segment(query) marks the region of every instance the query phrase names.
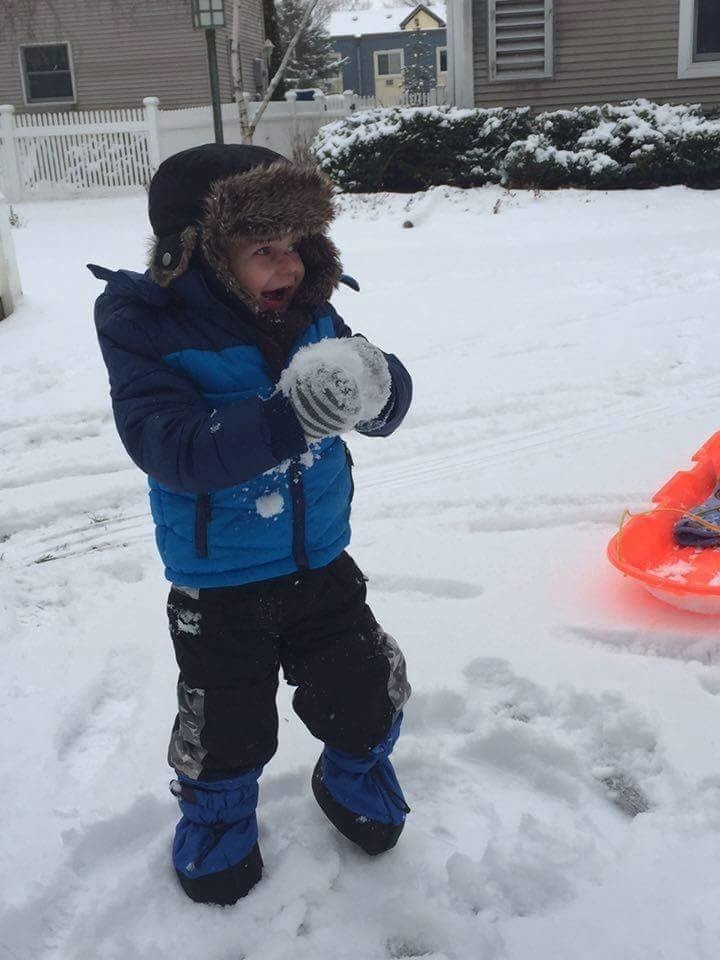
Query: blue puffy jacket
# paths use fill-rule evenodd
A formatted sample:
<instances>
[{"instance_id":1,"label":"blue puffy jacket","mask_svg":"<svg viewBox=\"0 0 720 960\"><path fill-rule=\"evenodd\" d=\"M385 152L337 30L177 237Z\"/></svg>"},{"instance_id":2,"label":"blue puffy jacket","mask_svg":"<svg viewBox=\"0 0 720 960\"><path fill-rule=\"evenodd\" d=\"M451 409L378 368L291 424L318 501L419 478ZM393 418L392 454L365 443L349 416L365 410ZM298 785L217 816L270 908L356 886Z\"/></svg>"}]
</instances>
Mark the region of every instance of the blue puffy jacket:
<instances>
[{"instance_id":1,"label":"blue puffy jacket","mask_svg":"<svg viewBox=\"0 0 720 960\"><path fill-rule=\"evenodd\" d=\"M239 585L289 574L303 567L323 567L340 554L350 540L349 514L352 495L351 459L345 443L338 437L326 438L309 450L292 406L275 387L282 368L261 351L255 329L210 292L200 271L192 267L168 287L161 287L145 275L90 266L94 275L108 284L96 303L95 316L100 346L109 372L113 410L120 437L131 458L149 477L151 507L166 577L177 585L197 588ZM400 424L410 404L412 390L410 376L395 355L386 354L393 382L389 403L367 436L387 436ZM312 323L293 345L287 360L301 347L325 338L352 336L351 332L328 302L313 310Z\"/></svg>"}]
</instances>

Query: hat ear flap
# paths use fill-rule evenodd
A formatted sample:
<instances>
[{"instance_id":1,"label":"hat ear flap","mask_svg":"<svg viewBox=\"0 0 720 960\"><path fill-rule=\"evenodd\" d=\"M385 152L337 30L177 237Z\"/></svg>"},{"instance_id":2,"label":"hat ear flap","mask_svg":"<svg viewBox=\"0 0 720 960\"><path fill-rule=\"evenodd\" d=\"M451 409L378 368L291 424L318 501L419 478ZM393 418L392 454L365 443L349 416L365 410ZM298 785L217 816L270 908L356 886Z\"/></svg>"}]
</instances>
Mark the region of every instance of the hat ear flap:
<instances>
[{"instance_id":1,"label":"hat ear flap","mask_svg":"<svg viewBox=\"0 0 720 960\"><path fill-rule=\"evenodd\" d=\"M305 267L305 277L296 294L295 301L300 304L315 306L329 299L340 280L342 273L339 251L333 242L324 234L314 234L300 239L298 246L298 251Z\"/></svg>"},{"instance_id":2,"label":"hat ear flap","mask_svg":"<svg viewBox=\"0 0 720 960\"><path fill-rule=\"evenodd\" d=\"M149 267L151 279L161 287L167 287L171 281L184 274L187 269L198 241L199 231L196 226L192 225L185 228L181 233L152 239L149 252Z\"/></svg>"}]
</instances>

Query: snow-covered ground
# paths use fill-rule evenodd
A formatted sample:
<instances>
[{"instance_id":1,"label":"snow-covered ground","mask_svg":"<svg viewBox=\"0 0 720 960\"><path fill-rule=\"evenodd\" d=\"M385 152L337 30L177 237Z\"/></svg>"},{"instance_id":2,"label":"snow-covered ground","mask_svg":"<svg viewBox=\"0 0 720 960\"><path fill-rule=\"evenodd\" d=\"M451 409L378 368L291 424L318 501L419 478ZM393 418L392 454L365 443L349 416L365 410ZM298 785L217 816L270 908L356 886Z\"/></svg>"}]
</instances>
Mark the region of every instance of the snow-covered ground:
<instances>
[{"instance_id":1,"label":"snow-covered ground","mask_svg":"<svg viewBox=\"0 0 720 960\"><path fill-rule=\"evenodd\" d=\"M308 781L319 748L292 713L287 689L281 692L281 748L261 780L260 829L267 874L254 892L233 908L204 907L186 900L170 871L169 846L176 815L164 756L174 709L175 672L164 609L166 588L152 540L143 477L129 462L115 434L90 310L98 286L84 263L141 268L146 230L144 198L23 205L15 240L27 298L14 316L0 324L0 619L2 666L0 886L0 956L20 960L146 960L184 956L220 960L608 960L716 960L720 941L720 620L666 608L608 566L603 552L624 507L638 508L720 426L719 195L678 189L636 193L511 194L489 188L468 192L439 189L424 195L345 198L334 235L363 292L341 291L335 301L349 323L404 359L415 379L415 404L403 428L386 442L352 438L357 484L352 552L368 574L374 612L405 649L414 690L395 764L413 810L396 851L368 861L333 831L312 799Z\"/></svg>"}]
</instances>

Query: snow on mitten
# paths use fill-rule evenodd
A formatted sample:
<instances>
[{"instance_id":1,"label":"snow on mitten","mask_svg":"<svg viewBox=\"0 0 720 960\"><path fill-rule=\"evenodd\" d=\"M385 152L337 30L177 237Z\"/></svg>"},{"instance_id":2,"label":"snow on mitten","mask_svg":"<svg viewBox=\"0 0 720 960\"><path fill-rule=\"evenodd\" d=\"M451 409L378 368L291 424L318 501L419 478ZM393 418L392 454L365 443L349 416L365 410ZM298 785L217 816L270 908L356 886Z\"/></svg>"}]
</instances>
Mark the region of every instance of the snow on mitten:
<instances>
[{"instance_id":1,"label":"snow on mitten","mask_svg":"<svg viewBox=\"0 0 720 960\"><path fill-rule=\"evenodd\" d=\"M391 377L386 357L380 349L361 336L356 336L344 341L356 354L362 363L362 374L358 380L358 385L362 401L362 410L357 426L372 426L373 422L377 420L386 405L391 393Z\"/></svg>"},{"instance_id":2,"label":"snow on mitten","mask_svg":"<svg viewBox=\"0 0 720 960\"><path fill-rule=\"evenodd\" d=\"M299 374L289 386L287 393L307 438L313 440L348 432L353 429L358 420L361 408L357 383L353 377L347 375L340 367L322 362L314 370Z\"/></svg>"},{"instance_id":3,"label":"snow on mitten","mask_svg":"<svg viewBox=\"0 0 720 960\"><path fill-rule=\"evenodd\" d=\"M280 378L279 387L290 400L307 437L312 440L349 432L360 422L368 422L379 416L390 395L390 375L385 358L381 351L360 337L325 339L302 348L297 352Z\"/></svg>"}]
</instances>

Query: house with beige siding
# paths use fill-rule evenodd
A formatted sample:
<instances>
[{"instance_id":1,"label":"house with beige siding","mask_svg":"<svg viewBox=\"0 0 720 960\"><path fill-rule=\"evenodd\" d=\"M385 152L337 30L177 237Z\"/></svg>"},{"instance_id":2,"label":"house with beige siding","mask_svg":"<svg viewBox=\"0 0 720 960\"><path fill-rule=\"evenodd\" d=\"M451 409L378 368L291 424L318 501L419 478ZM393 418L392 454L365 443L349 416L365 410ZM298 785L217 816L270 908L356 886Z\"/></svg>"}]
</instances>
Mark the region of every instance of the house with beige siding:
<instances>
[{"instance_id":1,"label":"house with beige siding","mask_svg":"<svg viewBox=\"0 0 720 960\"><path fill-rule=\"evenodd\" d=\"M459 106L505 106L528 105L539 110L642 98L671 103L701 103L711 108L720 105L720 0L448 0L448 81L450 101Z\"/></svg>"},{"instance_id":2,"label":"house with beige siding","mask_svg":"<svg viewBox=\"0 0 720 960\"><path fill-rule=\"evenodd\" d=\"M203 105L211 102L205 32L193 29L188 0L30 0L16 5L16 12L4 19L0 33L0 104L12 104L18 112L46 112L54 110L87 110L141 106L144 96L158 96L164 109ZM264 83L263 44L265 40L262 0L242 0L241 65L244 90L255 93ZM224 102L232 101L230 59L231 1L225 0L226 27L217 29L216 38L221 97Z\"/></svg>"}]
</instances>

